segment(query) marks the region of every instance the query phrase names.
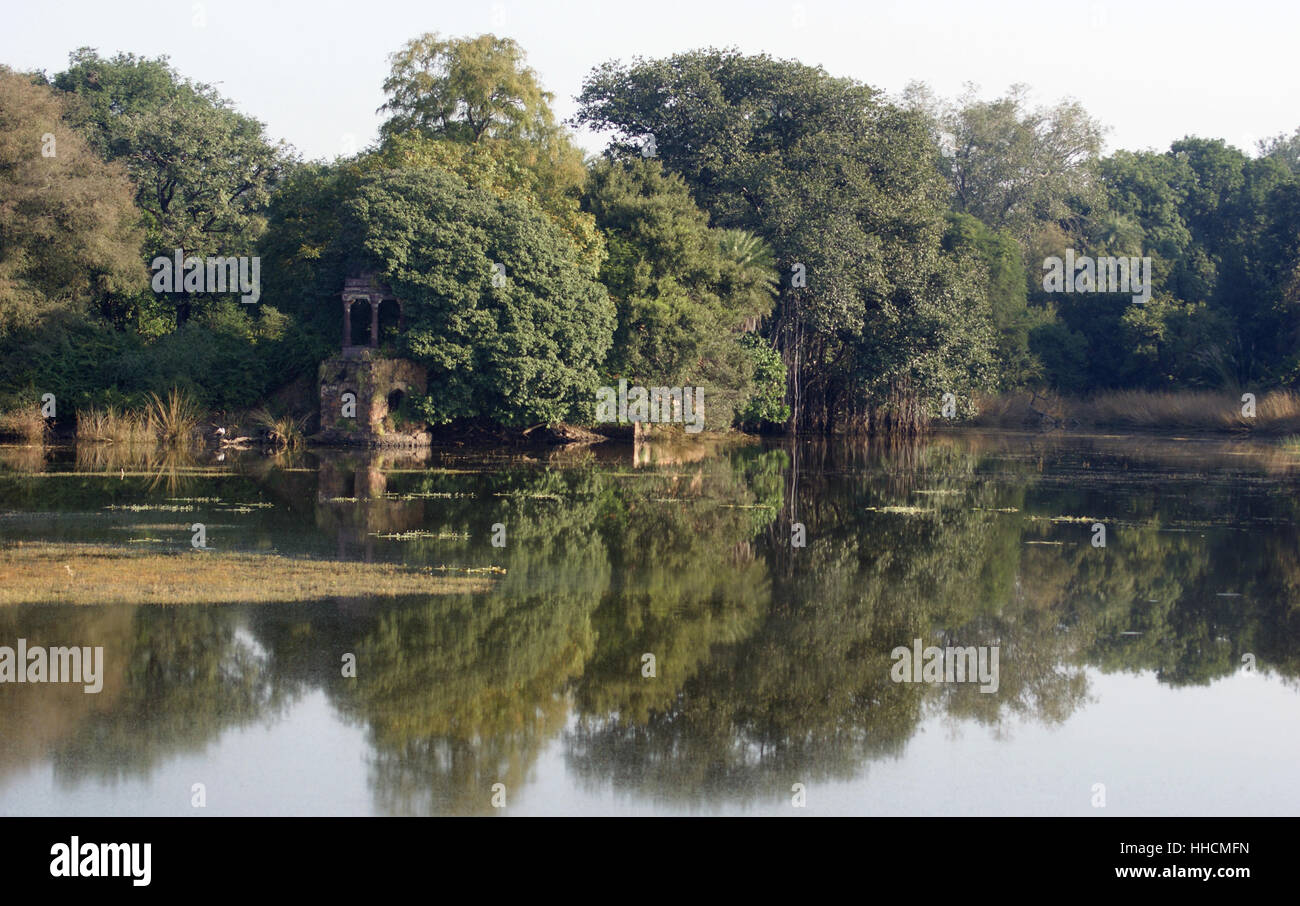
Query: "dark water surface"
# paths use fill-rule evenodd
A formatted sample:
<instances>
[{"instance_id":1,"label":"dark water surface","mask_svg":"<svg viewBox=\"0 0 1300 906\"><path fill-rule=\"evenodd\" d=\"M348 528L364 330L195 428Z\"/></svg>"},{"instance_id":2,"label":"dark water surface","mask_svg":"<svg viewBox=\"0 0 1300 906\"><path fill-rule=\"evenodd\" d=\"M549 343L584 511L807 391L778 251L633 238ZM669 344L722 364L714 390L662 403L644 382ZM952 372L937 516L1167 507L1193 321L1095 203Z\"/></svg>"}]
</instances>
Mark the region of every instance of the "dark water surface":
<instances>
[{"instance_id":1,"label":"dark water surface","mask_svg":"<svg viewBox=\"0 0 1300 906\"><path fill-rule=\"evenodd\" d=\"M0 607L0 644L104 646L103 691L86 695L78 685L0 683L0 815L191 815L194 784L204 784L208 815L311 814L1288 814L1300 814L1300 456L1272 445L1223 441L997 434L945 435L904 447L847 442L770 443L715 450L614 446L532 457L466 452L404 455L132 456L119 451L0 449L0 563L15 542L96 543L197 558L188 524L204 522L210 547L307 558L402 563L491 579L488 593L406 597L360 595L284 603L197 605L12 604ZM894 683L890 652L920 637L925 645L998 647L997 692L969 683ZM807 547L791 546L792 523L805 526ZM1093 546L1093 523L1106 525L1106 547ZM342 676L345 654L356 655L356 677ZM493 808L493 784L504 784L505 808ZM505 526L505 547L492 546L493 525Z\"/></svg>"}]
</instances>

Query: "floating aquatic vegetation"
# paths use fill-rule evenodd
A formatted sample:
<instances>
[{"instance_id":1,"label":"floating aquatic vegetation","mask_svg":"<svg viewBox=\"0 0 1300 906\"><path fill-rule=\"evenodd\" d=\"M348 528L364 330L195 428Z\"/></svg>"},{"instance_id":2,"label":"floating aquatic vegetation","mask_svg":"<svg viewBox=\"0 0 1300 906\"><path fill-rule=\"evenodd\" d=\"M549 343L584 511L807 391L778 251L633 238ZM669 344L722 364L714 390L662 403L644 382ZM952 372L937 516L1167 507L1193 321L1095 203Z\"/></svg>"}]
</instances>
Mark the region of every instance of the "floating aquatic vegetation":
<instances>
[{"instance_id":1,"label":"floating aquatic vegetation","mask_svg":"<svg viewBox=\"0 0 1300 906\"><path fill-rule=\"evenodd\" d=\"M474 498L477 494L465 492L417 492L404 494L392 493L385 493L382 499L397 500Z\"/></svg>"},{"instance_id":2,"label":"floating aquatic vegetation","mask_svg":"<svg viewBox=\"0 0 1300 906\"><path fill-rule=\"evenodd\" d=\"M466 540L471 537L469 533L439 532L433 532L418 530L412 530L403 532L387 533L371 532L370 536L388 540L398 540L402 541L422 539L451 540Z\"/></svg>"},{"instance_id":3,"label":"floating aquatic vegetation","mask_svg":"<svg viewBox=\"0 0 1300 906\"><path fill-rule=\"evenodd\" d=\"M438 576L433 573L455 569L312 559L279 555L212 551L145 551L108 545L35 542L20 542L4 546L0 558L0 604L49 603L90 604L212 604L308 601L345 597L384 597L488 591L492 586L487 578ZM500 567L459 568L471 574L504 574Z\"/></svg>"},{"instance_id":4,"label":"floating aquatic vegetation","mask_svg":"<svg viewBox=\"0 0 1300 906\"><path fill-rule=\"evenodd\" d=\"M495 566L471 567L462 567L444 566L429 567L429 569L437 571L451 571L464 572L470 574L493 574L504 575L508 573L506 568Z\"/></svg>"},{"instance_id":5,"label":"floating aquatic vegetation","mask_svg":"<svg viewBox=\"0 0 1300 906\"><path fill-rule=\"evenodd\" d=\"M110 504L103 508L109 510L136 512L194 512L199 508L195 506L180 506L161 504Z\"/></svg>"},{"instance_id":6,"label":"floating aquatic vegetation","mask_svg":"<svg viewBox=\"0 0 1300 906\"><path fill-rule=\"evenodd\" d=\"M183 532L187 534L191 531L191 523L178 523L174 524L162 523L130 523L122 525L116 525L107 527L112 531L166 531ZM243 528L244 526L232 524L204 523L207 529Z\"/></svg>"}]
</instances>

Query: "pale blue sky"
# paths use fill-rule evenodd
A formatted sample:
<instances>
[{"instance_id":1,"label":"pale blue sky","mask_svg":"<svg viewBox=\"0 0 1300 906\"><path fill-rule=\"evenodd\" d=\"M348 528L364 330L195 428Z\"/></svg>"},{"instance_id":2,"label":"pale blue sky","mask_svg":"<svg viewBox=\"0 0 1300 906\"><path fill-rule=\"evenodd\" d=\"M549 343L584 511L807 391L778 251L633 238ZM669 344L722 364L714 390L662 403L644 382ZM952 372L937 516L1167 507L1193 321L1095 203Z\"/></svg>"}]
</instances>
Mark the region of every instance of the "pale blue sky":
<instances>
[{"instance_id":1,"label":"pale blue sky","mask_svg":"<svg viewBox=\"0 0 1300 906\"><path fill-rule=\"evenodd\" d=\"M458 36L492 31L520 41L564 117L574 112L573 98L590 68L606 59L664 55L710 44L795 58L896 94L913 78L929 82L941 95L956 96L966 81L977 82L989 96L1018 81L1030 84L1039 103L1071 95L1110 128L1108 148L1162 148L1186 134L1219 137L1252 151L1255 139L1300 127L1300 81L1294 73L1300 6L1288 0L1083 2L1068 4L947 0L694 2L524 2L520 0L297 2L222 0L159 2L53 2L7 4L0 41L0 62L18 69L62 70L70 50L88 44L108 55L121 49L151 56L167 53L182 74L215 84L242 110L265 122L272 137L286 139L308 158L333 157L376 136L387 55L416 34L431 30ZM589 151L601 147L599 138L579 137Z\"/></svg>"}]
</instances>

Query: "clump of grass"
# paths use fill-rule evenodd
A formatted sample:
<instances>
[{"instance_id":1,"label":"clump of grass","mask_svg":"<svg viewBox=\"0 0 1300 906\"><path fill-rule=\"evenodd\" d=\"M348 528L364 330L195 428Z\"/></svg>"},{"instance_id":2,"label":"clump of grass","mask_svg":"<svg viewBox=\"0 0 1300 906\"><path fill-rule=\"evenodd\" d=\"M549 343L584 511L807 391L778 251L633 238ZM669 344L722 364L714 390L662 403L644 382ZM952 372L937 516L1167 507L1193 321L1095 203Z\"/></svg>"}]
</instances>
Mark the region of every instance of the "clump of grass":
<instances>
[{"instance_id":1,"label":"clump of grass","mask_svg":"<svg viewBox=\"0 0 1300 906\"><path fill-rule=\"evenodd\" d=\"M104 409L92 408L78 414L77 429L77 441L122 444L152 444L156 439L145 415L141 413L121 412L112 406Z\"/></svg>"},{"instance_id":2,"label":"clump of grass","mask_svg":"<svg viewBox=\"0 0 1300 906\"><path fill-rule=\"evenodd\" d=\"M202 417L202 412L196 401L186 391L173 387L164 398L151 393L146 411L149 427L163 443L174 444L189 441L197 429Z\"/></svg>"},{"instance_id":3,"label":"clump of grass","mask_svg":"<svg viewBox=\"0 0 1300 906\"><path fill-rule=\"evenodd\" d=\"M1101 394L1080 404L1080 420L1093 424L1192 430L1252 430L1269 433L1289 433L1300 429L1300 395L1291 390L1277 390L1257 395L1254 418L1243 413L1244 406L1240 392L1193 391L1170 392L1126 391Z\"/></svg>"},{"instance_id":4,"label":"clump of grass","mask_svg":"<svg viewBox=\"0 0 1300 906\"><path fill-rule=\"evenodd\" d=\"M1270 431L1293 433L1300 430L1300 394L1290 390L1281 390L1266 394L1257 401L1257 418L1267 424Z\"/></svg>"},{"instance_id":5,"label":"clump of grass","mask_svg":"<svg viewBox=\"0 0 1300 906\"><path fill-rule=\"evenodd\" d=\"M29 444L43 444L49 429L48 424L38 408L23 408L0 413L0 434L17 437Z\"/></svg>"},{"instance_id":6,"label":"clump of grass","mask_svg":"<svg viewBox=\"0 0 1300 906\"><path fill-rule=\"evenodd\" d=\"M261 429L269 443L276 448L295 449L301 447L304 442L304 434L308 420L308 416L296 417L289 415L275 416L268 409L260 408L249 414L249 418L254 425Z\"/></svg>"}]
</instances>

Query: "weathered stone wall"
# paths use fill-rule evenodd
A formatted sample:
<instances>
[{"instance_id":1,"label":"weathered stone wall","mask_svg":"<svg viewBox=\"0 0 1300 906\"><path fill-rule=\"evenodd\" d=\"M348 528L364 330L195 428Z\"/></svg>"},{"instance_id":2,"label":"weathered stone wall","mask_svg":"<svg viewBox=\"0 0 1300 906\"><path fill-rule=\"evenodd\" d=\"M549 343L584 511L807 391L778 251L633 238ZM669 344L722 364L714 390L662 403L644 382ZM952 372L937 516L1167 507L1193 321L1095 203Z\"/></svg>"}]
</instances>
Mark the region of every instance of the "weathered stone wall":
<instances>
[{"instance_id":1,"label":"weathered stone wall","mask_svg":"<svg viewBox=\"0 0 1300 906\"><path fill-rule=\"evenodd\" d=\"M395 392L405 395L426 392L427 374L424 368L409 360L383 357L376 350L352 348L322 361L319 370L321 413L321 430L314 440L322 443L373 446L398 445L426 445L431 441L428 432L419 425L408 425L398 428L389 409L389 396ZM356 394L355 417L344 417L344 395L347 391Z\"/></svg>"}]
</instances>

